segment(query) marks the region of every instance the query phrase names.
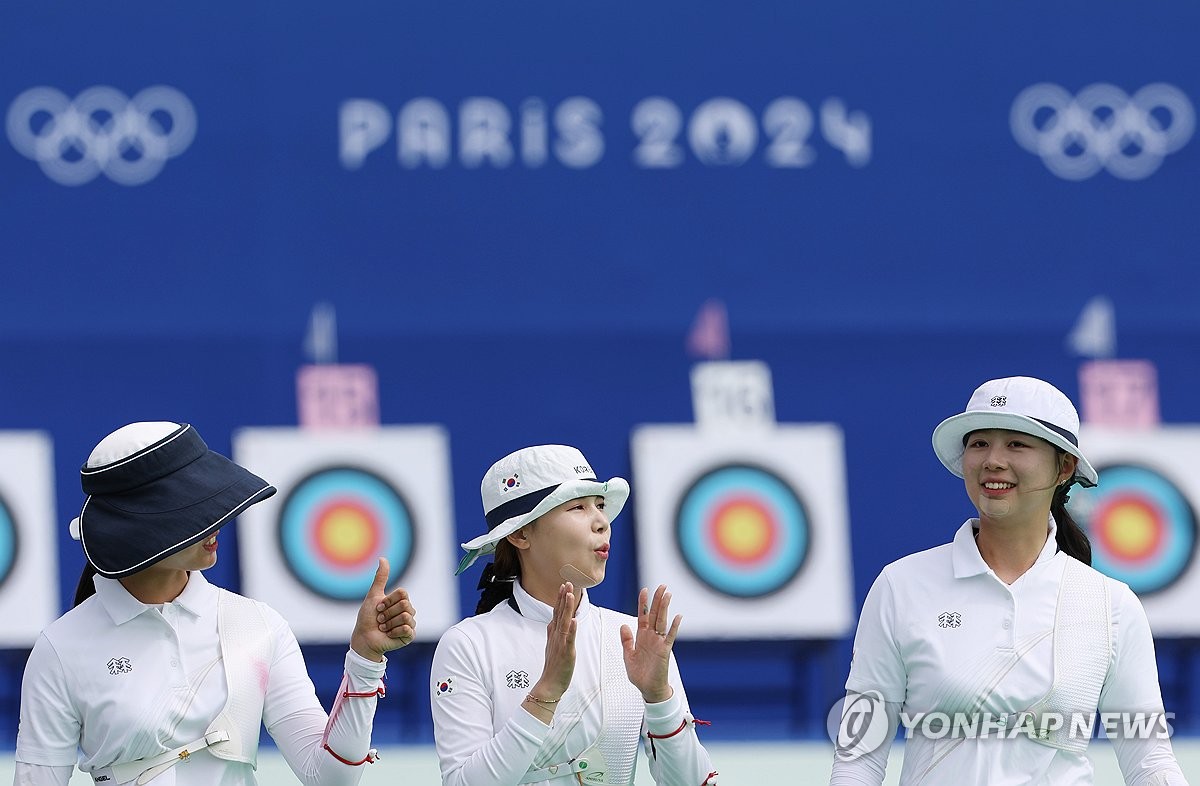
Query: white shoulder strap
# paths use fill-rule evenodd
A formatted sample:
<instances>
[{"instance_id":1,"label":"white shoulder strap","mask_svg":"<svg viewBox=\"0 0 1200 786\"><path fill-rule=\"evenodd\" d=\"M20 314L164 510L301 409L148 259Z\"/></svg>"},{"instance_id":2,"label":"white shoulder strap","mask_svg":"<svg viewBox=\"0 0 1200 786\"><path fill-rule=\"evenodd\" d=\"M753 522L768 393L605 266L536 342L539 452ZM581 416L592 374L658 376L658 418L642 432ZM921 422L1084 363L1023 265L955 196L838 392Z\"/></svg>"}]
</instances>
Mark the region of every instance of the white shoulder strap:
<instances>
[{"instance_id":1,"label":"white shoulder strap","mask_svg":"<svg viewBox=\"0 0 1200 786\"><path fill-rule=\"evenodd\" d=\"M268 621L255 601L221 589L218 604L218 626L221 650L228 691L226 706L208 728L209 732L221 730L229 732L229 740L210 746L210 753L220 758L255 765L266 688L262 677L269 669L273 654L273 644Z\"/></svg>"},{"instance_id":2,"label":"white shoulder strap","mask_svg":"<svg viewBox=\"0 0 1200 786\"><path fill-rule=\"evenodd\" d=\"M1038 742L1056 748L1082 753L1087 750L1090 734L1073 733L1070 718L1076 715L1091 718L1097 708L1100 694L1111 662L1111 602L1108 583L1103 574L1068 556L1061 581L1054 627L1053 654L1053 678L1051 691L1030 710L1037 717L1049 712L1062 715L1066 720L1060 728L1050 729L1055 724L1047 723L1040 727L1050 731L1035 738Z\"/></svg>"}]
</instances>

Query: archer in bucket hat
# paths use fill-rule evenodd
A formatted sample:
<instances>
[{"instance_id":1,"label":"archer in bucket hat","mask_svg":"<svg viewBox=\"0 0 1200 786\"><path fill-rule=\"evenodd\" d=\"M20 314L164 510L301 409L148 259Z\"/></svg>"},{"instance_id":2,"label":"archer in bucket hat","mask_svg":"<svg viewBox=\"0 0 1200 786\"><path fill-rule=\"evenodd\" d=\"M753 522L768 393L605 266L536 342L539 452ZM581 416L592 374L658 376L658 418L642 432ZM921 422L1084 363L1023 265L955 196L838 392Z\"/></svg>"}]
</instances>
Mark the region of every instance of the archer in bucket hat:
<instances>
[{"instance_id":1,"label":"archer in bucket hat","mask_svg":"<svg viewBox=\"0 0 1200 786\"><path fill-rule=\"evenodd\" d=\"M1113 747L1126 782L1187 786L1168 739L1151 633L1141 602L1127 586L1092 569L1089 539L1067 511L1068 490L1075 483L1094 487L1100 478L1079 444L1079 417L1069 398L1046 380L1019 376L986 381L975 390L964 409L935 426L932 441L937 458L962 481L977 515L961 525L951 543L905 557L884 567L865 599L856 633L842 726L846 729L863 710L878 711L878 735L858 734L850 745L840 739L830 784L882 782L897 721L904 716L917 719L907 732L901 783L958 786L966 773L987 773L988 782L1092 784L1093 770L1086 754L1091 737L1089 722L1099 714L1139 712L1142 721L1165 733L1123 736ZM1004 730L937 739L920 721L936 713L962 728Z\"/></svg>"},{"instance_id":2,"label":"archer in bucket hat","mask_svg":"<svg viewBox=\"0 0 1200 786\"><path fill-rule=\"evenodd\" d=\"M483 555L495 554L479 582L482 595L475 615L451 627L440 640L433 659L431 699L435 738L444 784L536 784L588 782L632 785L641 735L656 753L648 763L658 783L710 784L717 774L697 737L688 705L672 649L682 618L670 616L671 595L663 584L652 594L642 587L636 617L592 605L587 589L604 581L612 523L629 498L629 484L618 476L602 482L578 448L561 445L542 445L521 449L497 461L485 474L480 489L488 532L465 543L459 574Z\"/></svg>"},{"instance_id":3,"label":"archer in bucket hat","mask_svg":"<svg viewBox=\"0 0 1200 786\"><path fill-rule=\"evenodd\" d=\"M32 650L24 675L16 756L16 783L66 783L74 763L102 784L169 782L178 786L253 785L259 730L263 724L306 783L355 784L361 776L360 765L375 760L369 736L387 662L384 654L412 641L416 614L404 588L386 591L389 566L383 557L353 624L339 699L328 716L321 706L288 623L269 606L208 584L201 572L217 563L218 530L245 509L272 496L276 490L263 479L208 448L193 426L166 421L132 423L103 438L80 471L86 499L70 530L83 546L87 562L74 607L44 630Z\"/></svg>"}]
</instances>

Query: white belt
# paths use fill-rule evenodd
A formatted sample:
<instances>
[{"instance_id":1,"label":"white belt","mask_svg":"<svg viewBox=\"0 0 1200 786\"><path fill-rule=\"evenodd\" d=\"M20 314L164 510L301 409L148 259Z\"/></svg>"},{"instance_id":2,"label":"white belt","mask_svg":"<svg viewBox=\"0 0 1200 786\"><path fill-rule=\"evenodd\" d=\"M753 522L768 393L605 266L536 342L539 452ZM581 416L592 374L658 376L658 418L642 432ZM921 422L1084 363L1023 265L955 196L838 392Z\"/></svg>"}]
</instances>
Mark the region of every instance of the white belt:
<instances>
[{"instance_id":1,"label":"white belt","mask_svg":"<svg viewBox=\"0 0 1200 786\"><path fill-rule=\"evenodd\" d=\"M224 730L218 730L209 733L201 738L172 750L157 755L96 770L91 773L94 783L106 786L114 786L132 781L136 778L136 784L142 786L173 766L187 760L191 754L215 744L231 739L229 733Z\"/></svg>"}]
</instances>

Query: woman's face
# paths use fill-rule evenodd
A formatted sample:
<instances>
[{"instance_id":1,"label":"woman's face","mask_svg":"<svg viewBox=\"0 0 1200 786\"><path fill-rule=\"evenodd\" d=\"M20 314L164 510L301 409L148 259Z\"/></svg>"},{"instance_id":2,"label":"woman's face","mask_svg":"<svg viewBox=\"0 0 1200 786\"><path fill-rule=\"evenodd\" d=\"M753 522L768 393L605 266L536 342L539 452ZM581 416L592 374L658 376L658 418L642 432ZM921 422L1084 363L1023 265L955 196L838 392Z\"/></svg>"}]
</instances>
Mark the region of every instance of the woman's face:
<instances>
[{"instance_id":1,"label":"woman's face","mask_svg":"<svg viewBox=\"0 0 1200 786\"><path fill-rule=\"evenodd\" d=\"M962 465L967 494L983 518L997 520L1004 519L1045 518L1057 485L1074 473L1076 459L1069 454L1060 454L1053 445L1043 439L1019 432L999 429L971 432L965 443Z\"/></svg>"},{"instance_id":2,"label":"woman's face","mask_svg":"<svg viewBox=\"0 0 1200 786\"><path fill-rule=\"evenodd\" d=\"M557 506L508 538L521 552L523 582L534 578L541 583L557 586L563 580L563 568L570 565L589 579L588 587L598 584L604 579L609 552L610 526L604 510L605 502L603 496L591 496L573 499ZM576 584L583 584L583 578L579 577ZM574 571L568 571L568 575L575 576Z\"/></svg>"}]
</instances>

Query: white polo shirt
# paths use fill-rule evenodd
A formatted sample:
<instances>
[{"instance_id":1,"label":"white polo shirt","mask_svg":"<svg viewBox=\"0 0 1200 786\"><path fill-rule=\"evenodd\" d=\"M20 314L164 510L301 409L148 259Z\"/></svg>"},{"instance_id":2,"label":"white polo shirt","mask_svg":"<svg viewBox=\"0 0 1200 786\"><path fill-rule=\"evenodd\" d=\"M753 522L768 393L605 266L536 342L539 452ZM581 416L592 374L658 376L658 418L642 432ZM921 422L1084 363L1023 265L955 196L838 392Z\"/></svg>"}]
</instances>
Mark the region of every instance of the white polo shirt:
<instances>
[{"instance_id":1,"label":"white polo shirt","mask_svg":"<svg viewBox=\"0 0 1200 786\"><path fill-rule=\"evenodd\" d=\"M861 613L847 689L858 692L875 691L906 713L962 712L974 697L986 695L981 711L995 715L1025 712L1048 694L1052 686L1055 614L1066 555L1057 550L1053 518L1047 541L1034 565L1009 586L999 579L982 558L974 537L978 519L963 523L952 543L912 555L886 566L870 590ZM959 739L951 743L916 734L907 740L900 784L946 785L979 784L1043 784L1051 786L1092 783L1092 768L1085 755L1050 747L1024 736ZM1161 712L1163 708L1150 629L1140 602L1127 585L1106 577L1111 601L1111 643L1107 670L1097 709L1102 712ZM1112 739L1126 783L1183 783L1168 740ZM847 777L861 769L853 763L835 762L834 783L880 782ZM1159 771L1177 774L1179 780L1144 780ZM1017 664L1005 671L1015 653Z\"/></svg>"},{"instance_id":2,"label":"white polo shirt","mask_svg":"<svg viewBox=\"0 0 1200 786\"><path fill-rule=\"evenodd\" d=\"M566 736L550 734L565 722L558 712L548 727L520 706L543 671L547 630L553 608L533 598L516 581L513 596L521 612L502 602L489 612L463 620L448 630L439 641L432 664L431 702L436 746L440 761L443 784L457 786L515 786L536 763L538 767L570 760L596 741L602 727L601 701L594 701L583 710L578 724ZM689 707L673 654L668 678L674 692L670 700L644 705L641 735L655 783L683 786L704 786L714 774L708 754L700 744L691 723L669 739L654 740L653 753L645 732L664 735L680 729ZM601 679L601 634L609 629L602 625L600 610L591 605L584 590L577 610L576 663L570 687L563 697L563 703L598 686ZM604 615L617 615L635 631L637 618L603 609ZM560 779L539 783L566 783Z\"/></svg>"},{"instance_id":3,"label":"white polo shirt","mask_svg":"<svg viewBox=\"0 0 1200 786\"><path fill-rule=\"evenodd\" d=\"M96 576L96 594L49 625L36 641L25 670L16 751L18 783L67 784L74 763L87 772L165 752L198 739L224 707L228 696L217 628L217 589L194 570L178 599L161 605L146 605L131 596L118 581ZM289 762L306 770L304 782L353 785L361 778L363 768L343 765L319 747L327 722L290 627L275 611L259 603L271 625L274 659L259 666L266 690L262 720ZM156 786L210 786L214 784L245 786L256 783L251 765L219 759L203 749L151 781ZM330 747L346 758L361 759L368 749L376 699L348 699L339 710L329 738ZM367 692L377 688L386 664L369 661L350 651L346 660L348 691Z\"/></svg>"}]
</instances>

